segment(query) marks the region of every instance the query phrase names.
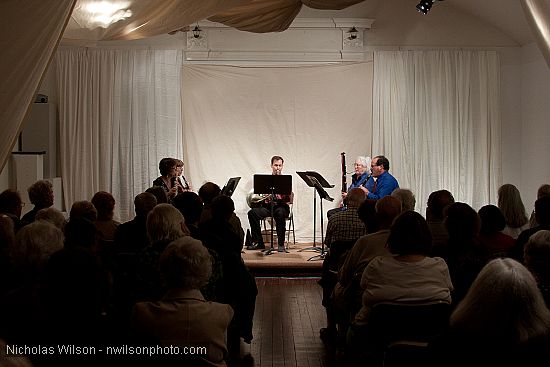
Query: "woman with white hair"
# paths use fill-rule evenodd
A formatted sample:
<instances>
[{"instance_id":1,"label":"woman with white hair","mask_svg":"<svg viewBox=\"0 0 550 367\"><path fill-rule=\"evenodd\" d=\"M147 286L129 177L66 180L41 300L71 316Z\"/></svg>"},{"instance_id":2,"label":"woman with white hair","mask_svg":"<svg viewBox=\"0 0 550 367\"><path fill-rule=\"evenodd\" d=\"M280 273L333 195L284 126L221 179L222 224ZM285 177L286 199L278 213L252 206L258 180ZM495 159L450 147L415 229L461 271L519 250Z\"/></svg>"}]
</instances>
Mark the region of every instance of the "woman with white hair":
<instances>
[{"instance_id":1,"label":"woman with white hair","mask_svg":"<svg viewBox=\"0 0 550 367\"><path fill-rule=\"evenodd\" d=\"M538 288L534 277L524 265L510 258L496 258L487 263L474 281L465 297L457 306L450 318L449 330L446 336L433 344L435 354L434 365L440 365L443 357L447 366L466 366L475 361L475 365L508 366L531 366L546 365L550 354L550 313Z\"/></svg>"},{"instance_id":2,"label":"woman with white hair","mask_svg":"<svg viewBox=\"0 0 550 367\"><path fill-rule=\"evenodd\" d=\"M133 309L132 319L135 329L146 339L167 346L178 346L182 352L184 347L206 347L205 354L196 355L197 363L205 361L207 365L218 366L225 366L228 355L226 341L226 332L233 315L233 310L230 305L213 302L207 302L204 298L199 289L207 283L212 271L210 255L208 251L199 240L187 236L178 239L169 244L162 253L159 262L161 275L165 279L168 289L162 298L155 302L138 302Z\"/></svg>"},{"instance_id":3,"label":"woman with white hair","mask_svg":"<svg viewBox=\"0 0 550 367\"><path fill-rule=\"evenodd\" d=\"M363 191L365 191L366 184L370 176L370 164L371 158L367 156L357 156L354 165L354 172L351 177L353 181L348 186L346 191L342 191L342 201L340 207L332 209L327 212L327 218L338 212L346 209L346 199L347 195L352 189L357 188L363 188ZM347 174L346 172L342 172L343 176Z\"/></svg>"}]
</instances>

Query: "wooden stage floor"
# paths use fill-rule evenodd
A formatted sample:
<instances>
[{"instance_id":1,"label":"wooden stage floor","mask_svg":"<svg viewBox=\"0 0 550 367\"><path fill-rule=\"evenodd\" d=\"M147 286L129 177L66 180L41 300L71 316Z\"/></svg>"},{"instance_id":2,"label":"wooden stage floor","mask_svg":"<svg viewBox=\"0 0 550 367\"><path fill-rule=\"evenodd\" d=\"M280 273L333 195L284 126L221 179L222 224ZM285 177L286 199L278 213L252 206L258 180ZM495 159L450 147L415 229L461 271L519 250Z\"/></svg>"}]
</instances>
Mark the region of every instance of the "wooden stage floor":
<instances>
[{"instance_id":1,"label":"wooden stage floor","mask_svg":"<svg viewBox=\"0 0 550 367\"><path fill-rule=\"evenodd\" d=\"M312 243L291 244L288 249L288 253L280 253L276 251L269 255L259 250L244 250L242 257L246 265L255 276L320 276L322 264L323 260L321 256L321 248L319 243L315 251ZM267 242L266 246L270 245Z\"/></svg>"}]
</instances>

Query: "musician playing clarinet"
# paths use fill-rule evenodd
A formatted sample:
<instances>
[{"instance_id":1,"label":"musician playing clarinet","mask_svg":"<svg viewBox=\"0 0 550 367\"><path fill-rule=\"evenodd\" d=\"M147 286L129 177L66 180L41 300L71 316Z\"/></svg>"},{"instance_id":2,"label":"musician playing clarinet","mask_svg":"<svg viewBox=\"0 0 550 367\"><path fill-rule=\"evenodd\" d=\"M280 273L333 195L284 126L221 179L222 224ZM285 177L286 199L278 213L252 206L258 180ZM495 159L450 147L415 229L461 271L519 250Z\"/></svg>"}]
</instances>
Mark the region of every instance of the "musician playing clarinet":
<instances>
[{"instance_id":1,"label":"musician playing clarinet","mask_svg":"<svg viewBox=\"0 0 550 367\"><path fill-rule=\"evenodd\" d=\"M346 210L346 206L345 202L349 191L355 188L361 188L366 194L367 192L366 185L369 179L370 175L369 166L371 161L370 157L366 156L358 156L355 161L354 166L354 174L351 176L352 180L351 184L347 187L345 179L346 172L345 171L345 165L343 165L343 173L342 171L343 178L342 191L341 193L342 197L342 201L340 207L332 209L327 212L327 217L330 218L330 216L340 211Z\"/></svg>"},{"instance_id":2,"label":"musician playing clarinet","mask_svg":"<svg viewBox=\"0 0 550 367\"><path fill-rule=\"evenodd\" d=\"M261 202L261 205L251 208L248 213L248 216L253 244L247 247L248 250L263 250L265 247L261 233L261 227L260 225L261 219L271 216L271 209L270 211L271 200L274 200L273 216L276 224L276 229L278 244L278 252L285 252L284 242L285 238L285 222L290 212L290 208L288 204L292 201L292 195L283 195L277 194L274 198L269 197ZM271 160L272 175L281 175L284 161L281 156L273 156Z\"/></svg>"}]
</instances>

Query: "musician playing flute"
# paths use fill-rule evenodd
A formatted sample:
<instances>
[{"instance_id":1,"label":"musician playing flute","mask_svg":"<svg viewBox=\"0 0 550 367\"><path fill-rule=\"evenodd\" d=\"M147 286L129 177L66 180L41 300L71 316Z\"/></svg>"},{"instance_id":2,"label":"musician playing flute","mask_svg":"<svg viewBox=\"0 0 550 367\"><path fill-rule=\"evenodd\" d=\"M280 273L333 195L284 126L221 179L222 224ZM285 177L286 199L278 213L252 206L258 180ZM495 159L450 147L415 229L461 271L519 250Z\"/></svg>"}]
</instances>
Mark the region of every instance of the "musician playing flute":
<instances>
[{"instance_id":1,"label":"musician playing flute","mask_svg":"<svg viewBox=\"0 0 550 367\"><path fill-rule=\"evenodd\" d=\"M274 201L273 216L275 221L278 244L278 252L285 252L284 242L285 238L285 222L290 212L290 208L288 204L292 201L292 196L276 194L275 197L268 196L266 199L261 201L257 206L249 209L248 216L253 244L246 247L249 250L261 250L266 248L261 234L261 219L271 216L271 202ZM284 159L280 156L272 156L271 161L272 175L281 175L284 163Z\"/></svg>"}]
</instances>

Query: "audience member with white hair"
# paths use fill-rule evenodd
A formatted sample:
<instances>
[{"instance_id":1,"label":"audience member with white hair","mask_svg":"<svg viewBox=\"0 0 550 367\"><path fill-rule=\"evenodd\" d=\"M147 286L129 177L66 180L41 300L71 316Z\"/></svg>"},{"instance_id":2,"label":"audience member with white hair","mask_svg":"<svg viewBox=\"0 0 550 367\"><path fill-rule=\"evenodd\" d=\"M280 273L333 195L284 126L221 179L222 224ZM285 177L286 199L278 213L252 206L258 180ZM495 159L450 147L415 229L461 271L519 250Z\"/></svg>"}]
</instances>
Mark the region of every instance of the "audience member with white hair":
<instances>
[{"instance_id":1,"label":"audience member with white hair","mask_svg":"<svg viewBox=\"0 0 550 367\"><path fill-rule=\"evenodd\" d=\"M439 366L444 359L446 366L466 366L472 364L482 366L545 366L550 356L550 313L538 288L534 277L524 265L510 258L496 258L487 263L473 282L466 295L451 314L448 333L440 339L430 344L434 351L433 366Z\"/></svg>"},{"instance_id":2,"label":"audience member with white hair","mask_svg":"<svg viewBox=\"0 0 550 367\"><path fill-rule=\"evenodd\" d=\"M233 317L233 310L230 305L206 301L199 289L206 284L211 274L211 261L209 252L200 241L189 236L185 236L170 243L161 254L159 262L161 275L165 279L168 290L161 299L153 302L138 302L133 309L132 319L135 328L146 340L150 340L161 345L170 345L179 346L181 351L185 347L206 347L206 354L196 356L197 362L206 361L208 365L217 366L225 366L228 355L226 340L227 329Z\"/></svg>"},{"instance_id":3,"label":"audience member with white hair","mask_svg":"<svg viewBox=\"0 0 550 367\"><path fill-rule=\"evenodd\" d=\"M402 211L405 211L409 210L414 211L416 201L415 197L413 193L410 189L402 188L396 188L390 195L396 198L401 202L402 206Z\"/></svg>"}]
</instances>

